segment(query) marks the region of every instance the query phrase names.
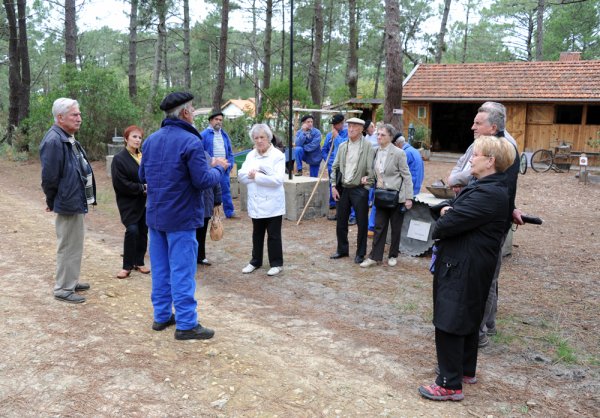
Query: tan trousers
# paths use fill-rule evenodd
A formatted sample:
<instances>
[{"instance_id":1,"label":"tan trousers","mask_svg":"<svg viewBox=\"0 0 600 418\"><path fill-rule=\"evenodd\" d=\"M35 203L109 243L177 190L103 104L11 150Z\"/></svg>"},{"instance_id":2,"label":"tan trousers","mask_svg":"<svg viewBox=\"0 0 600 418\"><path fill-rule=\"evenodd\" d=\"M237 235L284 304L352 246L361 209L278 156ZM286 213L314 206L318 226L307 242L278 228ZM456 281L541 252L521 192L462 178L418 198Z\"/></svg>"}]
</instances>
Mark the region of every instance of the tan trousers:
<instances>
[{"instance_id":1,"label":"tan trousers","mask_svg":"<svg viewBox=\"0 0 600 418\"><path fill-rule=\"evenodd\" d=\"M54 289L54 296L67 296L73 292L79 280L83 250L84 234L84 214L66 215L57 214L55 224L56 228L57 242L56 283Z\"/></svg>"}]
</instances>

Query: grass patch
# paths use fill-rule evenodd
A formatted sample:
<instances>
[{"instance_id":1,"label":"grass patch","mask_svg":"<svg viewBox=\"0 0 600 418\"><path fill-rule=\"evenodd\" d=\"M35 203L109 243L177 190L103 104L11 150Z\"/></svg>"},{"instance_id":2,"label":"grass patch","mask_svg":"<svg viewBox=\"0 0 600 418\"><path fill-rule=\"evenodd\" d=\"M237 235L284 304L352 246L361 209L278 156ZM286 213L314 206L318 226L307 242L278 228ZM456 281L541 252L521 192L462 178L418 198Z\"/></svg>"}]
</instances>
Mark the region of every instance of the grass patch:
<instances>
[{"instance_id":1,"label":"grass patch","mask_svg":"<svg viewBox=\"0 0 600 418\"><path fill-rule=\"evenodd\" d=\"M568 341L560 335L555 334L551 334L545 337L546 342L552 345L554 349L554 357L555 361L572 364L577 362L577 357L574 348L570 346Z\"/></svg>"}]
</instances>

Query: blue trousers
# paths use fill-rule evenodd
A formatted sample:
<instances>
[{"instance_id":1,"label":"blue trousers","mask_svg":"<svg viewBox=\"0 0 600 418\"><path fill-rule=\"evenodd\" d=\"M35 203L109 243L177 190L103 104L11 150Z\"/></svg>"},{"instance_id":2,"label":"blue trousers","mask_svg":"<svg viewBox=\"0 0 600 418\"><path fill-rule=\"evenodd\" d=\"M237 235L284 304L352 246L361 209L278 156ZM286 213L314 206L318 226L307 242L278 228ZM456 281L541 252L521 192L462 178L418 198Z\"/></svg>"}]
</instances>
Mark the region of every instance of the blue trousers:
<instances>
[{"instance_id":1,"label":"blue trousers","mask_svg":"<svg viewBox=\"0 0 600 418\"><path fill-rule=\"evenodd\" d=\"M230 181L229 172L226 172L221 178L220 182L222 197L222 203L224 212L226 217L229 218L235 215L230 188Z\"/></svg>"},{"instance_id":2,"label":"blue trousers","mask_svg":"<svg viewBox=\"0 0 600 418\"><path fill-rule=\"evenodd\" d=\"M149 228L150 242L149 246L152 269L152 289L151 298L154 310L154 321L163 323L168 321L174 308L178 330L190 330L198 324L197 315L197 303L194 296L196 287L195 277L198 245L196 239L196 233L195 229L175 232L165 232Z\"/></svg>"},{"instance_id":3,"label":"blue trousers","mask_svg":"<svg viewBox=\"0 0 600 418\"><path fill-rule=\"evenodd\" d=\"M304 155L304 149L301 147L295 147L294 150L296 165L298 171L302 171L302 163ZM316 165L310 165L310 177L318 177L319 174L320 162Z\"/></svg>"},{"instance_id":4,"label":"blue trousers","mask_svg":"<svg viewBox=\"0 0 600 418\"><path fill-rule=\"evenodd\" d=\"M368 228L371 232L375 230L376 208L374 204L374 193L375 187L370 188L369 197L369 204L371 207L368 224Z\"/></svg>"}]
</instances>

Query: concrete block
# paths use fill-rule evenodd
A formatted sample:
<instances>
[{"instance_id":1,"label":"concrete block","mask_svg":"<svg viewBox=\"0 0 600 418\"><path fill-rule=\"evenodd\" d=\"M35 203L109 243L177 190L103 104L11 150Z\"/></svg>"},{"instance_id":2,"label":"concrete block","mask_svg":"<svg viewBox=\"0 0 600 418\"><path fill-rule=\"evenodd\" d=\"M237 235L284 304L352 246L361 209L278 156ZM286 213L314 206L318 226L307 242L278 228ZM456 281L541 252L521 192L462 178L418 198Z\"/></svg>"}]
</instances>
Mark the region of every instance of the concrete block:
<instances>
[{"instance_id":1,"label":"concrete block","mask_svg":"<svg viewBox=\"0 0 600 418\"><path fill-rule=\"evenodd\" d=\"M295 177L290 180L286 178L284 184L286 207L286 211L285 218L292 221L298 220L307 202L318 179L303 176ZM329 210L329 185L328 180L322 179L319 184L311 201L304 215L303 220L312 219L328 215ZM247 211L247 187L242 184L239 185L240 197L240 207L242 211Z\"/></svg>"},{"instance_id":2,"label":"concrete block","mask_svg":"<svg viewBox=\"0 0 600 418\"><path fill-rule=\"evenodd\" d=\"M230 177L230 191L232 199L237 199L240 193L240 186L236 175L236 177L231 176L233 177Z\"/></svg>"},{"instance_id":3,"label":"concrete block","mask_svg":"<svg viewBox=\"0 0 600 418\"><path fill-rule=\"evenodd\" d=\"M111 175L111 168L112 162L114 155L107 155L106 158L106 167L107 175L110 179Z\"/></svg>"},{"instance_id":4,"label":"concrete block","mask_svg":"<svg viewBox=\"0 0 600 418\"><path fill-rule=\"evenodd\" d=\"M109 156L115 155L119 152L124 148L124 144L122 143L120 144L107 144L107 155L111 155Z\"/></svg>"}]
</instances>

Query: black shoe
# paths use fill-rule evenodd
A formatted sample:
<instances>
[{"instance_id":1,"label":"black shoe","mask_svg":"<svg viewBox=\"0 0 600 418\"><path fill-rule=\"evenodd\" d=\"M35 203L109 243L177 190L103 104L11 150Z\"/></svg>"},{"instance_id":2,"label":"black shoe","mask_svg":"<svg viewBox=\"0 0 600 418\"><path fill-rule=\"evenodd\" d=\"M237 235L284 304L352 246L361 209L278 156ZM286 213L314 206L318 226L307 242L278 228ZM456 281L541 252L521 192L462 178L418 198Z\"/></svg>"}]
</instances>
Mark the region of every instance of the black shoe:
<instances>
[{"instance_id":1,"label":"black shoe","mask_svg":"<svg viewBox=\"0 0 600 418\"><path fill-rule=\"evenodd\" d=\"M485 347L489 345L489 337L485 334L479 336L478 347L481 348Z\"/></svg>"},{"instance_id":2,"label":"black shoe","mask_svg":"<svg viewBox=\"0 0 600 418\"><path fill-rule=\"evenodd\" d=\"M211 263L210 263L208 259L204 258L206 259L199 260L198 259L197 264L208 266L210 266L213 264Z\"/></svg>"},{"instance_id":3,"label":"black shoe","mask_svg":"<svg viewBox=\"0 0 600 418\"><path fill-rule=\"evenodd\" d=\"M211 329L203 327L200 323L198 325L190 330L175 330L175 340L184 340L197 339L202 340L211 339L214 335L214 331Z\"/></svg>"},{"instance_id":4,"label":"black shoe","mask_svg":"<svg viewBox=\"0 0 600 418\"><path fill-rule=\"evenodd\" d=\"M297 171L295 174L295 176L302 176L302 171Z\"/></svg>"},{"instance_id":5,"label":"black shoe","mask_svg":"<svg viewBox=\"0 0 600 418\"><path fill-rule=\"evenodd\" d=\"M358 264L362 263L364 260L364 256L356 256L354 260L355 263Z\"/></svg>"},{"instance_id":6,"label":"black shoe","mask_svg":"<svg viewBox=\"0 0 600 418\"><path fill-rule=\"evenodd\" d=\"M86 291L90 289L90 285L87 283L81 282L76 285L74 290L77 291Z\"/></svg>"},{"instance_id":7,"label":"black shoe","mask_svg":"<svg viewBox=\"0 0 600 418\"><path fill-rule=\"evenodd\" d=\"M330 204L329 209L332 210L336 209L336 205L335 204L333 205Z\"/></svg>"},{"instance_id":8,"label":"black shoe","mask_svg":"<svg viewBox=\"0 0 600 418\"><path fill-rule=\"evenodd\" d=\"M357 223L356 218L352 217L350 219L349 217L348 225L356 225Z\"/></svg>"},{"instance_id":9,"label":"black shoe","mask_svg":"<svg viewBox=\"0 0 600 418\"><path fill-rule=\"evenodd\" d=\"M154 321L152 327L153 331L161 331L165 329L170 326L175 325L176 321L175 320L175 316L172 314L168 321L164 322L158 322Z\"/></svg>"},{"instance_id":10,"label":"black shoe","mask_svg":"<svg viewBox=\"0 0 600 418\"><path fill-rule=\"evenodd\" d=\"M345 257L347 257L350 255L347 253L339 253L337 252L330 256L330 259L337 259Z\"/></svg>"},{"instance_id":11,"label":"black shoe","mask_svg":"<svg viewBox=\"0 0 600 418\"><path fill-rule=\"evenodd\" d=\"M327 220L334 221L338 220L337 219L337 215L328 215L327 218Z\"/></svg>"},{"instance_id":12,"label":"black shoe","mask_svg":"<svg viewBox=\"0 0 600 418\"><path fill-rule=\"evenodd\" d=\"M61 296L55 295L54 298L58 300L66 302L75 304L82 303L86 301L85 297L78 295L74 293L72 293L66 296Z\"/></svg>"}]
</instances>

